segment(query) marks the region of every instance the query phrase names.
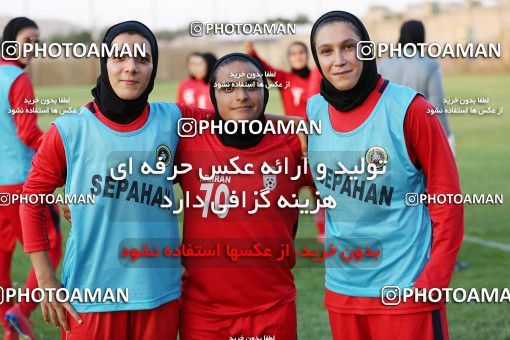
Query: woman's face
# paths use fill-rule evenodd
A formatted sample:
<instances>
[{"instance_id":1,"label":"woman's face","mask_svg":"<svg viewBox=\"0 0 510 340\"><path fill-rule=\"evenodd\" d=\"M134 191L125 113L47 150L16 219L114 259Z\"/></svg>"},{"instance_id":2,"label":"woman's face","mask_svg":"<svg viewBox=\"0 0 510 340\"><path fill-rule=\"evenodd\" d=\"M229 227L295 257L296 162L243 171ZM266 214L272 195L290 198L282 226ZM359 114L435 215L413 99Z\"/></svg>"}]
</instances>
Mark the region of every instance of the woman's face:
<instances>
[{"instance_id":1,"label":"woman's face","mask_svg":"<svg viewBox=\"0 0 510 340\"><path fill-rule=\"evenodd\" d=\"M16 37L16 41L20 43L22 45L30 44L34 44L38 42L39 40L39 30L35 28L29 27L23 29L18 33ZM31 52L25 56L21 56L19 60L18 61L23 65L28 65L33 57L35 53Z\"/></svg>"},{"instance_id":2,"label":"woman's face","mask_svg":"<svg viewBox=\"0 0 510 340\"><path fill-rule=\"evenodd\" d=\"M222 86L226 85L228 87L215 88L215 96L219 114L225 120L253 120L258 118L262 110L264 101L264 89L258 85L264 83L261 76L251 77L256 73L261 73L256 66L249 62L235 61L219 67L216 72L215 83ZM253 87L247 87L231 86L239 83L253 85ZM239 78L233 78L230 74L244 75ZM250 79L247 78L250 73Z\"/></svg>"},{"instance_id":3,"label":"woman's face","mask_svg":"<svg viewBox=\"0 0 510 340\"><path fill-rule=\"evenodd\" d=\"M307 66L308 58L307 51L305 47L300 44L292 44L289 49L288 56L289 63L292 68L297 69L301 69Z\"/></svg>"},{"instance_id":4,"label":"woman's face","mask_svg":"<svg viewBox=\"0 0 510 340\"><path fill-rule=\"evenodd\" d=\"M124 100L134 100L141 96L147 87L151 77L153 66L150 43L146 38L138 34L121 33L113 39L112 45L118 45L118 51L122 51L123 44L127 44L131 52L132 56L126 55L119 57L110 57L107 61L107 71L110 84L118 97ZM134 43L141 45L145 45L145 57L135 55Z\"/></svg>"},{"instance_id":5,"label":"woman's face","mask_svg":"<svg viewBox=\"0 0 510 340\"><path fill-rule=\"evenodd\" d=\"M343 22L333 22L320 27L316 35L315 46L321 70L328 81L338 90L343 91L352 89L357 83L362 72L363 62L357 58L356 51L356 46L360 39L354 31L349 23Z\"/></svg>"},{"instance_id":6,"label":"woman's face","mask_svg":"<svg viewBox=\"0 0 510 340\"><path fill-rule=\"evenodd\" d=\"M200 79L201 80L205 78L207 73L207 64L204 58L198 55L193 55L189 57L187 65L188 71L188 73L196 79Z\"/></svg>"}]
</instances>

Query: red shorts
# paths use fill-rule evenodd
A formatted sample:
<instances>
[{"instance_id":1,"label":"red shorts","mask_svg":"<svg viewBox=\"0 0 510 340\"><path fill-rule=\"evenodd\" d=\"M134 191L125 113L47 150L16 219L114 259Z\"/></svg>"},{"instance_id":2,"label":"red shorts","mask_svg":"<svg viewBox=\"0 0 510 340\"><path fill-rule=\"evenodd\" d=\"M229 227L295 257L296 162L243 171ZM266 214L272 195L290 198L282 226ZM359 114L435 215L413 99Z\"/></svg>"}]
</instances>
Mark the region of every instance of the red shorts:
<instances>
[{"instance_id":1,"label":"red shorts","mask_svg":"<svg viewBox=\"0 0 510 340\"><path fill-rule=\"evenodd\" d=\"M71 315L67 313L68 322L70 329L70 334L66 334L62 328L62 340L79 340L106 339L110 340L147 339L147 340L166 339L175 340L177 337L179 313L179 300L174 300L156 308L147 310L103 312L79 313L82 319L82 324L78 324Z\"/></svg>"},{"instance_id":2,"label":"red shorts","mask_svg":"<svg viewBox=\"0 0 510 340\"><path fill-rule=\"evenodd\" d=\"M232 337L240 338L242 335L245 339L248 337L258 337L263 339L266 336L274 337L274 339L287 340L295 340L297 336L296 306L294 301L276 306L264 312L252 315L245 315L236 317L224 316L207 316L181 311L179 331L181 340L200 340L204 339L213 340L228 340Z\"/></svg>"},{"instance_id":3,"label":"red shorts","mask_svg":"<svg viewBox=\"0 0 510 340\"><path fill-rule=\"evenodd\" d=\"M395 339L404 340L412 340L416 339L431 340L449 340L447 324L446 309L444 305L442 308L437 310L405 314L373 314L367 315L339 313L328 311L333 339L352 339L391 340Z\"/></svg>"},{"instance_id":4,"label":"red shorts","mask_svg":"<svg viewBox=\"0 0 510 340\"><path fill-rule=\"evenodd\" d=\"M16 240L23 244L21 223L19 213L19 201L13 204L5 205L0 206L0 251L9 252L13 252L16 244ZM54 204L46 207L45 215L46 219L45 221L47 228L48 237L50 244L50 248L55 247L61 239L58 205ZM10 194L21 194L22 190L23 184L18 184L14 185L4 185L0 186L0 192Z\"/></svg>"}]
</instances>

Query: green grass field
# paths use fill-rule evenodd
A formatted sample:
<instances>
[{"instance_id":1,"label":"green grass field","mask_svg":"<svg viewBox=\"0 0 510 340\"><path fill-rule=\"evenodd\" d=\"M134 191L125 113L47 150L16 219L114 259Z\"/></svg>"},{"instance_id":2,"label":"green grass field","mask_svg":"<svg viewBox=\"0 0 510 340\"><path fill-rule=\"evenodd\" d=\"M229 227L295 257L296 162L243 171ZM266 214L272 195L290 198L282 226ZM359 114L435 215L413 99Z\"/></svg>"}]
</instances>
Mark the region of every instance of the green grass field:
<instances>
[{"instance_id":1,"label":"green grass field","mask_svg":"<svg viewBox=\"0 0 510 340\"><path fill-rule=\"evenodd\" d=\"M510 120L508 116L510 108L510 73L496 75L459 75L445 77L446 97L468 98L483 96L489 97L491 107L503 107L508 111L499 116L482 116L466 115L450 116L450 122L456 138L457 148L457 161L461 179L462 191L466 193L503 193L506 197L510 197L510 181L504 179L506 170L501 168L509 165L510 151L508 133L510 129ZM510 339L510 304L455 304L448 304L448 314L450 335L452 339ZM510 253L465 241L458 260L469 264L469 268L455 273L451 287L469 288L474 287L499 288L510 287ZM330 339L329 323L323 304L323 292L324 270L320 268L307 268L299 265L294 271L298 292L298 323L300 339ZM465 232L470 235L493 241L510 244L510 217L508 204L501 206L465 206ZM77 86L73 87L52 87L36 88L37 97L44 98L71 97L71 106L78 106L90 100L90 86ZM14 258L12 278L17 286L22 286L30 265L29 259L18 246ZM61 335L57 329L44 323L39 308L31 315L36 334L39 339L57 339ZM158 83L150 100L173 100L176 90L176 83ZM297 238L314 238L316 233L312 218L302 217ZM267 112L282 113L278 92L273 92ZM45 130L56 116L43 116L38 121ZM66 238L69 231L69 224L62 219L62 229ZM304 241L298 239L298 246Z\"/></svg>"}]
</instances>

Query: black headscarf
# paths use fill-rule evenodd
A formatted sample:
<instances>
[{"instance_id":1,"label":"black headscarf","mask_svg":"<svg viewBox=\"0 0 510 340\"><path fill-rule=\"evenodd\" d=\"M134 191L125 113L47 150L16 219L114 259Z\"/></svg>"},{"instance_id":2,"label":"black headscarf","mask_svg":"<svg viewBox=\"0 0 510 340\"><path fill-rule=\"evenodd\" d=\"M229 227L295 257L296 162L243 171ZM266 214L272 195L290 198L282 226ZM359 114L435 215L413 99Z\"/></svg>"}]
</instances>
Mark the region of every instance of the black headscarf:
<instances>
[{"instance_id":1,"label":"black headscarf","mask_svg":"<svg viewBox=\"0 0 510 340\"><path fill-rule=\"evenodd\" d=\"M22 29L29 28L33 28L38 29L37 24L32 20L26 17L17 17L10 20L5 27L3 32L2 43L9 41L15 41L17 36ZM13 44L2 44L2 55L6 55L7 47ZM27 65L21 65L22 69Z\"/></svg>"},{"instance_id":2,"label":"black headscarf","mask_svg":"<svg viewBox=\"0 0 510 340\"><path fill-rule=\"evenodd\" d=\"M352 23L356 28L360 34L360 41L369 41L370 38L364 25L357 17L350 13L343 11L331 11L321 16L314 24L311 33L311 49L314 60L320 72L323 76L320 87L320 93L327 101L327 102L340 111L349 111L361 105L376 86L379 79L375 59L369 60L364 60L361 74L359 80L351 90L341 91L335 88L326 78L320 66L315 45L315 37L317 33L317 29L324 20L330 21L337 18L342 21Z\"/></svg>"},{"instance_id":3,"label":"black headscarf","mask_svg":"<svg viewBox=\"0 0 510 340\"><path fill-rule=\"evenodd\" d=\"M212 73L213 66L216 64L217 60L216 56L214 54L207 52L206 52L202 54L202 56L206 62L207 66L207 71L204 81L209 84Z\"/></svg>"},{"instance_id":4,"label":"black headscarf","mask_svg":"<svg viewBox=\"0 0 510 340\"><path fill-rule=\"evenodd\" d=\"M112 87L109 81L107 70L107 56L100 57L101 73L97 80L95 88L91 91L96 103L103 114L109 119L117 123L124 124L129 124L139 117L148 103L148 98L153 88L157 71L158 57L158 48L156 38L150 29L139 21L127 21L115 25L109 28L104 37L103 42L110 47L115 37L124 32L131 31L137 32L148 40L151 46L151 51L153 67L151 77L146 89L137 99L131 100L124 100L117 96Z\"/></svg>"},{"instance_id":5,"label":"black headscarf","mask_svg":"<svg viewBox=\"0 0 510 340\"><path fill-rule=\"evenodd\" d=\"M310 70L307 64L305 64L305 66L299 69L294 68L290 68L292 73L297 75L302 78L308 78L310 74ZM290 53L291 46L298 45L305 49L305 52L308 57L308 51L307 47L304 43L297 41L290 44L288 50L288 56Z\"/></svg>"},{"instance_id":6,"label":"black headscarf","mask_svg":"<svg viewBox=\"0 0 510 340\"><path fill-rule=\"evenodd\" d=\"M220 58L215 64L211 70L210 89L210 97L215 110L215 115L214 120L217 122L222 121L223 125L225 121L219 113L215 93L215 88L214 86L215 80L213 76L216 70L226 62L233 59L244 59L254 65L262 75L264 95L264 100L261 113L257 119L262 122L262 126L266 122L264 113L269 99L268 83L263 66L254 58L246 54L240 53L230 53ZM252 134L247 128L245 134L241 133L240 127L235 134L218 134L219 139L223 145L243 149L257 145L263 137L263 133L257 134Z\"/></svg>"},{"instance_id":7,"label":"black headscarf","mask_svg":"<svg viewBox=\"0 0 510 340\"><path fill-rule=\"evenodd\" d=\"M412 44L425 43L425 29L423 23L420 21L415 20L411 20L403 23L401 27L400 34L399 43L403 45L411 43Z\"/></svg>"}]
</instances>

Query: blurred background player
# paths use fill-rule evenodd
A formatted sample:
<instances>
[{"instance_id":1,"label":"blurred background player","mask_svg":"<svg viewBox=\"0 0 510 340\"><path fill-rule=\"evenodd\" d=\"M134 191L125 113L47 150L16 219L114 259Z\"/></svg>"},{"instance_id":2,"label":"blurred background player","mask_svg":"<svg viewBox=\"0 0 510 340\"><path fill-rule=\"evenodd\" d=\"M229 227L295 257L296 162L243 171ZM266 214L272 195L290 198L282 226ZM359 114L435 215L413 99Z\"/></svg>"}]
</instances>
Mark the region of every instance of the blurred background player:
<instances>
[{"instance_id":1,"label":"blurred background player","mask_svg":"<svg viewBox=\"0 0 510 340\"><path fill-rule=\"evenodd\" d=\"M383 78L395 83L412 88L426 97L433 106L441 110L441 112L438 117L448 138L449 144L455 156L455 140L449 125L447 116L444 112L444 92L440 64L435 59L425 56L423 57L418 54L410 58L404 56L387 58L383 59L378 66L378 70ZM407 44L415 44L419 52L419 44L425 43L425 29L423 23L417 20L411 20L403 23L400 32L400 37L398 42L403 47Z\"/></svg>"},{"instance_id":2,"label":"blurred background player","mask_svg":"<svg viewBox=\"0 0 510 340\"><path fill-rule=\"evenodd\" d=\"M0 59L0 192L11 194L21 194L23 185L28 174L34 153L39 147L39 139L43 134L37 123L37 115L29 110L35 109L35 96L30 77L24 70L31 62L33 55L22 56L18 50L15 60ZM18 202L0 206L0 287L5 288L11 287L11 278L10 274L12 258L17 239L23 244ZM33 340L34 335L28 320L31 313L38 305L33 302L23 301L13 306L12 303L4 302L0 304L0 316L4 330L4 339L18 339L18 333ZM58 266L61 256L61 235L58 209L57 205L47 205L44 211L43 224L46 228L49 246L49 258L54 269ZM37 42L39 38L39 29L35 22L25 17L17 17L8 22L4 30L2 42L16 41L22 44L32 44ZM25 284L25 288L32 289L37 288L37 281L33 268L31 268ZM2 44L4 57L8 55L7 44ZM8 113L10 109L23 112L14 114Z\"/></svg>"},{"instance_id":3,"label":"blurred background player","mask_svg":"<svg viewBox=\"0 0 510 340\"><path fill-rule=\"evenodd\" d=\"M252 42L247 42L245 46L247 53L252 56L260 62L266 71L274 73L274 77L268 79L271 81L281 83L283 87L278 87L281 95L285 115L296 116L306 119L306 104L309 97L310 80L311 72L308 63L308 51L307 46L303 42L295 41L290 44L287 51L287 60L291 68L290 72L279 69L274 67L263 59L260 56L256 51ZM317 230L317 239L320 243L324 243L325 219L325 212L321 209L318 213L314 215L314 220ZM311 193L315 196L315 190L310 188ZM319 84L320 80L314 80Z\"/></svg>"},{"instance_id":4,"label":"blurred background player","mask_svg":"<svg viewBox=\"0 0 510 340\"><path fill-rule=\"evenodd\" d=\"M179 83L176 98L176 103L181 104L185 104L204 109L213 109L213 106L209 96L209 81L211 69L217 60L214 54L208 52L204 53L194 52L187 57L186 62L187 69L189 77Z\"/></svg>"},{"instance_id":5,"label":"blurred background player","mask_svg":"<svg viewBox=\"0 0 510 340\"><path fill-rule=\"evenodd\" d=\"M393 285L402 288L431 289L448 287L452 278L455 261L463 239L463 206L455 204L420 203L412 206L405 193L422 193L426 190L429 194L448 193L460 194L460 183L456 164L443 129L437 117L428 113L433 106L414 90L385 80L378 74L375 59L359 60L355 49L359 41L369 41L370 37L364 25L356 16L344 11L333 11L323 15L314 23L310 38L313 57L322 77L320 94L309 99L307 109L308 119L325 121L321 134L311 134L308 139L308 155L317 188L322 195L332 195L337 203L337 207L326 212L326 243L344 246L379 249L383 258L375 264L372 258L363 258L356 264L339 263L334 256L326 259L325 293L325 305L328 311L333 339L448 339L448 330L445 301L406 301L388 306L384 286ZM362 169L356 177L335 173L339 159L346 168L358 167L361 158L370 167L382 169L381 175L369 179ZM319 181L315 170L319 163L325 164L330 175Z\"/></svg>"},{"instance_id":6,"label":"blurred background player","mask_svg":"<svg viewBox=\"0 0 510 340\"><path fill-rule=\"evenodd\" d=\"M197 100L195 95L199 92L198 89L207 71L207 67L204 59L199 52L193 52L187 56L186 61L186 66L188 74L188 77L180 82L178 86L176 97L176 102L182 104L192 105L196 105Z\"/></svg>"}]
</instances>

